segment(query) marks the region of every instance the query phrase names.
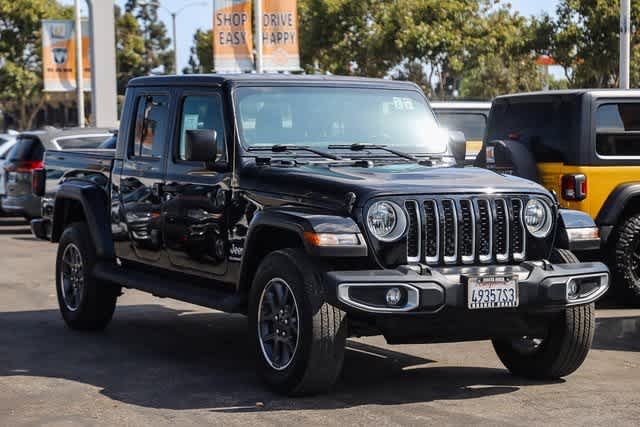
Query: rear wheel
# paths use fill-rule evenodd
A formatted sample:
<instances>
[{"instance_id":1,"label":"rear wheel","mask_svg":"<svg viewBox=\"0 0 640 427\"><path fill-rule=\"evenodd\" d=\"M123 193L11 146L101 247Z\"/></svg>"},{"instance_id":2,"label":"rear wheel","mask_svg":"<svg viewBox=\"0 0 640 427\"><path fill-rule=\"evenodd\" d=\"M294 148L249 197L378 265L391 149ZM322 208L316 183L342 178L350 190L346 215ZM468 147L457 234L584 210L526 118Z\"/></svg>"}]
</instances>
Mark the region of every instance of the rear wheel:
<instances>
[{"instance_id":1,"label":"rear wheel","mask_svg":"<svg viewBox=\"0 0 640 427\"><path fill-rule=\"evenodd\" d=\"M326 391L334 385L341 371L346 341L346 322L345 313L326 302L318 271L304 252L296 249L287 249L274 252L267 256L260 265L254 279L250 295L249 318L259 372L266 383L278 392L290 395L308 395Z\"/></svg>"},{"instance_id":2,"label":"rear wheel","mask_svg":"<svg viewBox=\"0 0 640 427\"><path fill-rule=\"evenodd\" d=\"M102 330L108 325L114 313L117 297L121 291L112 285L98 281L92 274L93 267L96 261L95 249L90 239L89 229L85 223L73 223L65 230L61 237L58 249L56 267L56 284L59 306L63 319L70 328L78 330Z\"/></svg>"},{"instance_id":3,"label":"rear wheel","mask_svg":"<svg viewBox=\"0 0 640 427\"><path fill-rule=\"evenodd\" d=\"M640 304L640 214L636 214L625 219L616 229L613 236L613 248L612 259L610 264L613 276L614 291L621 301L628 303L630 301L635 305Z\"/></svg>"},{"instance_id":4,"label":"rear wheel","mask_svg":"<svg viewBox=\"0 0 640 427\"><path fill-rule=\"evenodd\" d=\"M594 304L584 305L566 308L563 312L551 321L545 336L527 336L493 340L493 346L502 363L515 375L535 379L555 379L569 375L579 368L584 361L592 345L595 329L595 311ZM551 257L551 263L575 263L579 262L576 256L570 251L562 249L555 249Z\"/></svg>"}]
</instances>

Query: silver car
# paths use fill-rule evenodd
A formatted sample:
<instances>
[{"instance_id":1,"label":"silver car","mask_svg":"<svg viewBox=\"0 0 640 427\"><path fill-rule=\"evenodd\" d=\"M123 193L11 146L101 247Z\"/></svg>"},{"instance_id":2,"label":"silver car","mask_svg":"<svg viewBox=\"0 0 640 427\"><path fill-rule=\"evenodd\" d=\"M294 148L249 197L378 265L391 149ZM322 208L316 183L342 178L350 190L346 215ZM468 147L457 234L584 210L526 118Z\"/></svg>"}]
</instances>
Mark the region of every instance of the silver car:
<instances>
[{"instance_id":1,"label":"silver car","mask_svg":"<svg viewBox=\"0 0 640 427\"><path fill-rule=\"evenodd\" d=\"M108 129L88 128L80 129L62 129L48 128L44 130L25 132L18 135L16 143L7 154L5 161L0 169L2 189L1 203L4 213L17 216L23 216L28 220L41 216L41 202L40 198L32 194L32 171L43 166L44 151L51 149L58 150L91 149L96 148L103 142L113 135Z\"/></svg>"}]
</instances>

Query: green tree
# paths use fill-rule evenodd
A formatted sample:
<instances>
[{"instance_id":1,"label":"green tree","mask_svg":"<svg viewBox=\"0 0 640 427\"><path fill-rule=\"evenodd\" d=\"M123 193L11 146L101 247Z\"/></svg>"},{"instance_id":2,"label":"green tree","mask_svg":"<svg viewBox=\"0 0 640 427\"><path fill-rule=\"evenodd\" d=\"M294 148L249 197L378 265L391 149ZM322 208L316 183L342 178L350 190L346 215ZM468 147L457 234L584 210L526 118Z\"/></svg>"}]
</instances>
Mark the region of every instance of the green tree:
<instances>
[{"instance_id":1,"label":"green tree","mask_svg":"<svg viewBox=\"0 0 640 427\"><path fill-rule=\"evenodd\" d=\"M468 54L463 70L459 94L464 98L489 99L501 94L540 90L544 87L543 71L536 65L535 60L540 53L546 53L549 45L549 18L530 19L513 12L508 4L496 9L485 9L475 21L469 38L473 41L467 45Z\"/></svg>"},{"instance_id":2,"label":"green tree","mask_svg":"<svg viewBox=\"0 0 640 427\"><path fill-rule=\"evenodd\" d=\"M3 65L0 69L0 103L5 112L12 116L20 129L27 129L32 127L33 120L44 104L42 73L41 20L46 19L67 19L73 16L70 8L61 6L57 1L47 0L0 0L0 55Z\"/></svg>"},{"instance_id":3,"label":"green tree","mask_svg":"<svg viewBox=\"0 0 640 427\"><path fill-rule=\"evenodd\" d=\"M158 12L160 4L156 1L127 0L124 7L125 15L129 14L135 17L139 29L139 33L142 37L144 48L144 66L147 74L152 72L157 73L168 72L173 69L173 51L169 48L171 44L171 40L167 35L167 29L163 22L159 19Z\"/></svg>"},{"instance_id":4,"label":"green tree","mask_svg":"<svg viewBox=\"0 0 640 427\"><path fill-rule=\"evenodd\" d=\"M145 58L146 53L144 39L136 18L132 13L123 13L117 5L115 9L116 35L117 82L118 93L123 95L128 81L133 77L146 75L150 72Z\"/></svg>"},{"instance_id":5,"label":"green tree","mask_svg":"<svg viewBox=\"0 0 640 427\"><path fill-rule=\"evenodd\" d=\"M394 43L395 35L398 29L392 18L396 1L392 0L299 0L298 5L300 34L301 65L308 72L328 72L336 74L382 77L401 59L400 53Z\"/></svg>"},{"instance_id":6,"label":"green tree","mask_svg":"<svg viewBox=\"0 0 640 427\"><path fill-rule=\"evenodd\" d=\"M473 50L469 49L475 42L475 37L483 8L487 8L489 3L485 0L397 0L394 5L393 20L398 31L395 40L395 47L409 63L421 63L429 74L428 82L435 82L434 93L441 97L452 91L456 80L460 78Z\"/></svg>"},{"instance_id":7,"label":"green tree","mask_svg":"<svg viewBox=\"0 0 640 427\"><path fill-rule=\"evenodd\" d=\"M620 4L619 0L614 1L592 0L562 0L557 8L556 30L553 35L551 54L558 63L564 67L566 76L571 87L614 87L619 85L619 18ZM637 86L640 82L640 50L638 25L640 16L640 3L635 0L632 4L631 24L636 29L632 36L631 84Z\"/></svg>"},{"instance_id":8,"label":"green tree","mask_svg":"<svg viewBox=\"0 0 640 427\"><path fill-rule=\"evenodd\" d=\"M198 29L194 35L193 44L191 48L191 54L189 60L189 66L184 68L183 72L186 74L201 73L210 73L213 69L213 39L212 30L205 31L205 30Z\"/></svg>"}]
</instances>

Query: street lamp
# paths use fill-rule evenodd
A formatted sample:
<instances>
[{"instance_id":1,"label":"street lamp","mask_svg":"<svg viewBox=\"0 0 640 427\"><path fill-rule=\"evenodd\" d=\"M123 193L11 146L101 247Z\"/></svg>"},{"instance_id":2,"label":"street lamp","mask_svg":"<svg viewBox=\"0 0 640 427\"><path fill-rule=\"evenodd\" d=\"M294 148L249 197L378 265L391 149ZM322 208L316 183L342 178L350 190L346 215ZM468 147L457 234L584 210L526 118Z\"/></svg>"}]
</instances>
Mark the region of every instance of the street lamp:
<instances>
[{"instance_id":1,"label":"street lamp","mask_svg":"<svg viewBox=\"0 0 640 427\"><path fill-rule=\"evenodd\" d=\"M178 74L178 63L177 42L177 38L176 19L178 15L188 8L196 6L206 6L209 4L206 2L199 1L188 3L179 9L173 11L164 6L162 6L158 0L152 0L148 2L140 2L139 4L143 6L146 5L154 5L164 10L171 15L172 19L172 31L173 35L172 38L173 42L174 58L174 74Z\"/></svg>"}]
</instances>

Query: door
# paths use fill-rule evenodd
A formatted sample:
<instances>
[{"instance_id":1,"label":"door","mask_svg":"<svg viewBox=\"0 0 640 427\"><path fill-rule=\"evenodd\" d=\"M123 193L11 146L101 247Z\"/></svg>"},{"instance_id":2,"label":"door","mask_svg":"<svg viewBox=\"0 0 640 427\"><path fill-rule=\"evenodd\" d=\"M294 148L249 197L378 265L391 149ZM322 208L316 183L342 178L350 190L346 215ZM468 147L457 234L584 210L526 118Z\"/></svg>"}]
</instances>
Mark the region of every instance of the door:
<instances>
[{"instance_id":1,"label":"door","mask_svg":"<svg viewBox=\"0 0 640 427\"><path fill-rule=\"evenodd\" d=\"M226 209L230 200L230 185L231 173L227 149L222 97L220 91L199 89L197 92L183 91L179 99L177 127L173 137L172 149L167 160L168 165L165 184L162 188L162 206L164 226L164 239L170 263L176 269L207 276L224 274L226 270L226 258L228 235ZM217 135L216 143L219 157L215 163L207 165L201 162L191 162L187 157L186 142L188 130L215 130Z\"/></svg>"},{"instance_id":2,"label":"door","mask_svg":"<svg viewBox=\"0 0 640 427\"><path fill-rule=\"evenodd\" d=\"M159 93L140 91L136 94L134 119L129 126L127 146L119 176L114 182L119 188L118 195L119 199L117 215L120 219L122 229L116 242L116 250L119 257L145 263L154 263L159 262L163 253L161 222L161 200L156 189L162 185L164 177L164 153L170 129L169 113L170 109L170 93Z\"/></svg>"}]
</instances>

